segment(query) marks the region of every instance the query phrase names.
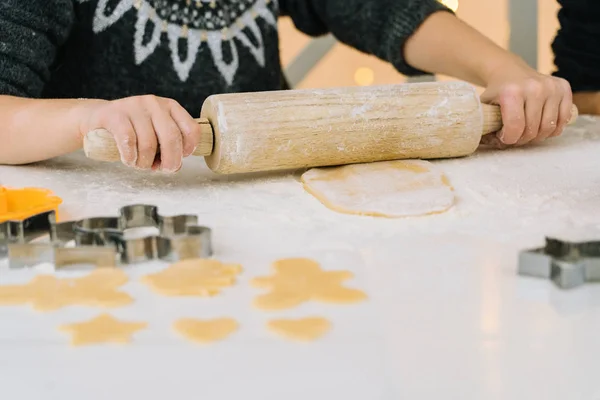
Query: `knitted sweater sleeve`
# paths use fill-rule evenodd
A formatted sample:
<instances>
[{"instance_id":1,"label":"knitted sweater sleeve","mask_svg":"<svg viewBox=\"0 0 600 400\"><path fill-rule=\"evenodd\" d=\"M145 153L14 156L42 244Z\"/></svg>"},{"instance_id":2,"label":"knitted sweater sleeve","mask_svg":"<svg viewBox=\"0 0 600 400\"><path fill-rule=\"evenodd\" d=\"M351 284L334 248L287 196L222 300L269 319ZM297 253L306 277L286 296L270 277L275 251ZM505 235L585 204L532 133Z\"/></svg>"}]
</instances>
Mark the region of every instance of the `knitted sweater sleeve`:
<instances>
[{"instance_id":1,"label":"knitted sweater sleeve","mask_svg":"<svg viewBox=\"0 0 600 400\"><path fill-rule=\"evenodd\" d=\"M405 75L419 75L425 73L408 65L404 58L404 46L406 41L428 16L438 11L452 12L437 0L280 0L281 12L282 16L290 16L298 29L307 35L316 36L332 33L339 41L352 47L364 53L372 55L389 62L401 73Z\"/></svg>"},{"instance_id":2,"label":"knitted sweater sleeve","mask_svg":"<svg viewBox=\"0 0 600 400\"><path fill-rule=\"evenodd\" d=\"M72 0L0 0L0 95L10 95L22 97L40 97L56 60L58 51L67 39L74 20L74 9Z\"/></svg>"}]
</instances>

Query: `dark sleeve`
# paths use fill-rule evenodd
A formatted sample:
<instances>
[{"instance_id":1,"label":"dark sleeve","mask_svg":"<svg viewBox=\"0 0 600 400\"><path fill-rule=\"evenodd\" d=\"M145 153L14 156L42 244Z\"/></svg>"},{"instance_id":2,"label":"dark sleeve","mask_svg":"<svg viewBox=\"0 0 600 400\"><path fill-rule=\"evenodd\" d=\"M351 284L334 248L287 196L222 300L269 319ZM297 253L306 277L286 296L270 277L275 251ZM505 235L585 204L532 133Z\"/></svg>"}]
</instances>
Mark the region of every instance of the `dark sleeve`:
<instances>
[{"instance_id":1,"label":"dark sleeve","mask_svg":"<svg viewBox=\"0 0 600 400\"><path fill-rule=\"evenodd\" d=\"M558 14L560 28L552 44L554 55L554 62L557 69L553 74L568 80L574 92L589 91L600 91L600 0L560 0L561 9Z\"/></svg>"},{"instance_id":2,"label":"dark sleeve","mask_svg":"<svg viewBox=\"0 0 600 400\"><path fill-rule=\"evenodd\" d=\"M436 0L280 0L281 12L282 16L290 16L298 29L307 35L316 36L332 33L339 41L364 53L372 55L389 62L401 73L405 75L421 75L425 73L414 68L407 64L404 58L404 46L406 41L428 16L438 11L452 11Z\"/></svg>"},{"instance_id":3,"label":"dark sleeve","mask_svg":"<svg viewBox=\"0 0 600 400\"><path fill-rule=\"evenodd\" d=\"M10 95L22 97L39 97L50 76L50 70L56 58L57 51L64 43L68 37L74 18L73 0L0 0L0 95Z\"/></svg>"}]
</instances>

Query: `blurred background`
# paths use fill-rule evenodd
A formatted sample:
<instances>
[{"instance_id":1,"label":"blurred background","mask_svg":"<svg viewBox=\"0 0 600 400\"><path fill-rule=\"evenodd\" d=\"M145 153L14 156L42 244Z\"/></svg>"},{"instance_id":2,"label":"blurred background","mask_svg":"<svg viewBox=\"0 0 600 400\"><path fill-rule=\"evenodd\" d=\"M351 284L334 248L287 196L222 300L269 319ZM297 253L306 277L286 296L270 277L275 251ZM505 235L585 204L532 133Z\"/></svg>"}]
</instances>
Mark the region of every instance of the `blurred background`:
<instances>
[{"instance_id":1,"label":"blurred background","mask_svg":"<svg viewBox=\"0 0 600 400\"><path fill-rule=\"evenodd\" d=\"M557 13L559 8L556 0L439 0L455 10L458 16L501 46L508 49L510 44L511 21L513 26L513 47L527 48L528 44L523 44L537 35L537 67L540 72L551 73L554 69L552 52L550 46L558 28ZM407 80L389 65L373 57L362 54L337 42L333 47L315 66L310 72L296 87L303 88L346 86L399 83ZM284 66L288 66L310 42L310 38L297 31L289 19L283 17L280 21L281 53ZM531 18L535 18L537 12L537 26L531 24ZM447 77L437 76L438 81L448 79ZM510 8L512 4L512 19ZM525 53L531 53L526 48Z\"/></svg>"}]
</instances>

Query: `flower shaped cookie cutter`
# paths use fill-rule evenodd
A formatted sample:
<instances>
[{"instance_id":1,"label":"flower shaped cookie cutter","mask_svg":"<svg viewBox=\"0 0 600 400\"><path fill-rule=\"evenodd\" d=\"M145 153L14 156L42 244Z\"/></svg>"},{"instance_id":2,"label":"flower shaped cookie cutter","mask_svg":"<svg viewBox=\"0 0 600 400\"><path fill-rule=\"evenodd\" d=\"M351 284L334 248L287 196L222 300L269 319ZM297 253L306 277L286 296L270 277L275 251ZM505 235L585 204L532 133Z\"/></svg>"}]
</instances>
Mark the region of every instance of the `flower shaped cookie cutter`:
<instances>
[{"instance_id":1,"label":"flower shaped cookie cutter","mask_svg":"<svg viewBox=\"0 0 600 400\"><path fill-rule=\"evenodd\" d=\"M19 221L7 221L0 224L0 257L9 256L9 268L21 268L45 262L53 263L58 268L74 264L92 264L98 266L114 266L118 264L131 264L158 259L168 261L174 261L191 258L209 258L212 254L211 229L197 224L198 220L197 216L189 215L163 216L158 213L158 207L151 205L135 204L120 208L118 216L87 218L75 221L57 222L55 211L44 212ZM156 228L158 233L135 238L128 238L127 230L145 227ZM49 236L49 241L45 243L33 242L44 236Z\"/></svg>"}]
</instances>

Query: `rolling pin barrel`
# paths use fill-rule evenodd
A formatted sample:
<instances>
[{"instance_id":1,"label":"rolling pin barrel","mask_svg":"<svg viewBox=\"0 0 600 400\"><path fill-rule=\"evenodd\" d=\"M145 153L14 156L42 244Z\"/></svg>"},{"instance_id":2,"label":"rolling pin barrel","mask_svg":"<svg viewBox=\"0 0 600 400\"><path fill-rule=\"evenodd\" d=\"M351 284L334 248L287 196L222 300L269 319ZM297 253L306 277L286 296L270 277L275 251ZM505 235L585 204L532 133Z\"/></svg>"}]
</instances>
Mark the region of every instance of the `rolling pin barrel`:
<instances>
[{"instance_id":1,"label":"rolling pin barrel","mask_svg":"<svg viewBox=\"0 0 600 400\"><path fill-rule=\"evenodd\" d=\"M400 159L423 159L461 157L473 153L479 145L484 126L499 125L496 120L484 124L481 102L474 87L464 82L437 82L369 87L353 87L337 89L281 91L266 93L246 93L217 95L207 98L203 106L201 116L212 122L215 143L213 153L205 159L210 169L225 174L348 164Z\"/></svg>"},{"instance_id":2,"label":"rolling pin barrel","mask_svg":"<svg viewBox=\"0 0 600 400\"><path fill-rule=\"evenodd\" d=\"M202 140L194 154L205 156L208 167L217 173L226 174L279 170L403 159L430 159L460 157L472 154L477 148L483 135L499 131L502 126L500 107L481 104L474 86L463 82L433 82L367 87L223 94L209 96L203 104L199 121L203 128ZM107 161L119 161L119 154L113 138L105 130L88 133L83 143L87 157Z\"/></svg>"}]
</instances>

